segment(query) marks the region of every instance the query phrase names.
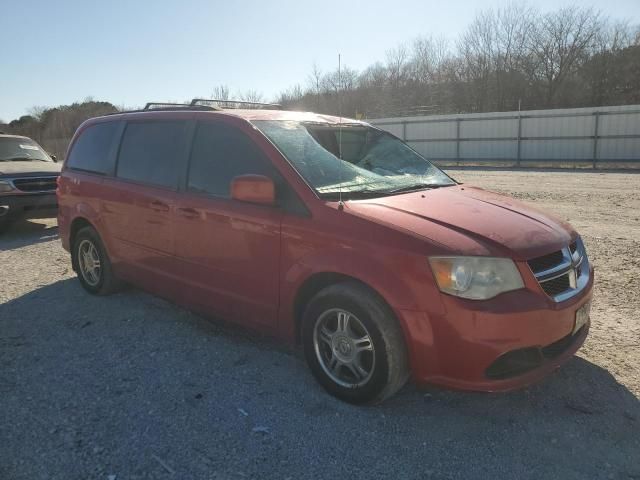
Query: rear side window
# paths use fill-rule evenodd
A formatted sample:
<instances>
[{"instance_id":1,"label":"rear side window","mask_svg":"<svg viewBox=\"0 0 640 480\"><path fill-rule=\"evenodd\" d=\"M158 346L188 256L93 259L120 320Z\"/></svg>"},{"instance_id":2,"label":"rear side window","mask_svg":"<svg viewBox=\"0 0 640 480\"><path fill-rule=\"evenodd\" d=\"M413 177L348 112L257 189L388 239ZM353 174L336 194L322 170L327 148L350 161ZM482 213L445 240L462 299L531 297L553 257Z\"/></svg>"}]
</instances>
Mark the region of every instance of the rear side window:
<instances>
[{"instance_id":1,"label":"rear side window","mask_svg":"<svg viewBox=\"0 0 640 480\"><path fill-rule=\"evenodd\" d=\"M164 187L176 188L180 174L184 166L185 150L185 145L187 134L187 121L175 121L159 122L132 122L127 124L123 137L118 158L117 171L118 177Z\"/></svg>"},{"instance_id":2,"label":"rear side window","mask_svg":"<svg viewBox=\"0 0 640 480\"><path fill-rule=\"evenodd\" d=\"M230 197L230 182L235 176L247 174L266 175L277 181L279 176L269 160L248 136L236 128L221 123L203 122L198 125L192 148L187 188L189 191Z\"/></svg>"},{"instance_id":3,"label":"rear side window","mask_svg":"<svg viewBox=\"0 0 640 480\"><path fill-rule=\"evenodd\" d=\"M120 122L106 122L92 125L82 131L79 137L74 144L66 161L66 165L70 168L102 174L108 174L113 173L114 165L114 156L112 150L116 136L121 126Z\"/></svg>"}]
</instances>

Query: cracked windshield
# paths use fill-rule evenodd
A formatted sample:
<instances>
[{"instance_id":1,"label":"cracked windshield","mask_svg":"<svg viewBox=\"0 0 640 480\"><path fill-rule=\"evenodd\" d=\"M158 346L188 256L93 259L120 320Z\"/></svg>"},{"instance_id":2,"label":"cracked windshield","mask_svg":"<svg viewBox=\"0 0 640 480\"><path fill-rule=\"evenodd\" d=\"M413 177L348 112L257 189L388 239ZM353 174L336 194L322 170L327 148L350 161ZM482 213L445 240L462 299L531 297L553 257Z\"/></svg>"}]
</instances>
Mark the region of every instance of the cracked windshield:
<instances>
[{"instance_id":1,"label":"cracked windshield","mask_svg":"<svg viewBox=\"0 0 640 480\"><path fill-rule=\"evenodd\" d=\"M392 135L372 127L351 123L343 125L289 121L254 121L255 125L274 143L318 194L324 198L337 198L341 191L343 199L373 196L382 196L415 190L443 187L456 184L453 180L411 148Z\"/></svg>"}]
</instances>

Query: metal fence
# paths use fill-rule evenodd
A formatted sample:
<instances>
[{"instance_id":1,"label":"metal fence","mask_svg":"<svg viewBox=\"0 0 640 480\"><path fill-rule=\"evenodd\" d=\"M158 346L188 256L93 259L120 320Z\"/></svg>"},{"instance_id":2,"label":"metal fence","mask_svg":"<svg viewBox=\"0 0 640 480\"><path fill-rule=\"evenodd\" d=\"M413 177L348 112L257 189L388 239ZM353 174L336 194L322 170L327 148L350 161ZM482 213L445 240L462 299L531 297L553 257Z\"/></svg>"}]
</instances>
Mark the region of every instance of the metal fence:
<instances>
[{"instance_id":1,"label":"metal fence","mask_svg":"<svg viewBox=\"0 0 640 480\"><path fill-rule=\"evenodd\" d=\"M640 105L626 106L472 114L370 119L370 123L388 131L403 139L423 155L441 165L480 165L495 164L505 166L591 167L598 168L640 167Z\"/></svg>"}]
</instances>

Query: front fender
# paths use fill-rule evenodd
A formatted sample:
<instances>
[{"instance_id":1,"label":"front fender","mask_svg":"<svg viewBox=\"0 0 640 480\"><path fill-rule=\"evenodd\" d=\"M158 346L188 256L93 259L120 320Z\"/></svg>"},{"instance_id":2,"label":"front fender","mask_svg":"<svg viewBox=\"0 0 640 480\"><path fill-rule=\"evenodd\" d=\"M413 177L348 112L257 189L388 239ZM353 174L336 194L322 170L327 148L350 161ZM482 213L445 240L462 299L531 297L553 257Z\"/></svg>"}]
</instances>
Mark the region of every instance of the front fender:
<instances>
[{"instance_id":1,"label":"front fender","mask_svg":"<svg viewBox=\"0 0 640 480\"><path fill-rule=\"evenodd\" d=\"M296 330L295 303L296 297L301 288L309 278L318 273L331 273L350 277L363 283L378 293L395 312L406 334L407 328L402 319L401 311L426 311L425 304L430 303L430 311L442 309L437 289L431 288L434 284L430 272L426 266L421 266L414 256L405 252L388 252L375 255L370 252L361 252L344 246L340 248L331 248L311 252L283 269L281 294L280 331L285 338L294 339Z\"/></svg>"}]
</instances>

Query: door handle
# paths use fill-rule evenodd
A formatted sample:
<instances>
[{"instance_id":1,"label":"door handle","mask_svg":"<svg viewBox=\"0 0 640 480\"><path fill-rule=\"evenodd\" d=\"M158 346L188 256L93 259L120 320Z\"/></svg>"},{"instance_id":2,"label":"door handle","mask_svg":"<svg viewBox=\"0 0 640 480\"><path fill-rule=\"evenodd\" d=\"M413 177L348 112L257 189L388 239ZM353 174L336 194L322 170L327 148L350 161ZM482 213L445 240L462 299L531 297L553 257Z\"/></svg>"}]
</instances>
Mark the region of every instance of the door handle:
<instances>
[{"instance_id":1,"label":"door handle","mask_svg":"<svg viewBox=\"0 0 640 480\"><path fill-rule=\"evenodd\" d=\"M167 212L170 210L169 205L166 204L162 202L155 200L157 201L152 201L149 206L153 210L159 212Z\"/></svg>"},{"instance_id":2,"label":"door handle","mask_svg":"<svg viewBox=\"0 0 640 480\"><path fill-rule=\"evenodd\" d=\"M193 208L188 207L184 208L178 208L178 212L184 217L186 218L193 219L197 218L200 216L198 211Z\"/></svg>"}]
</instances>

